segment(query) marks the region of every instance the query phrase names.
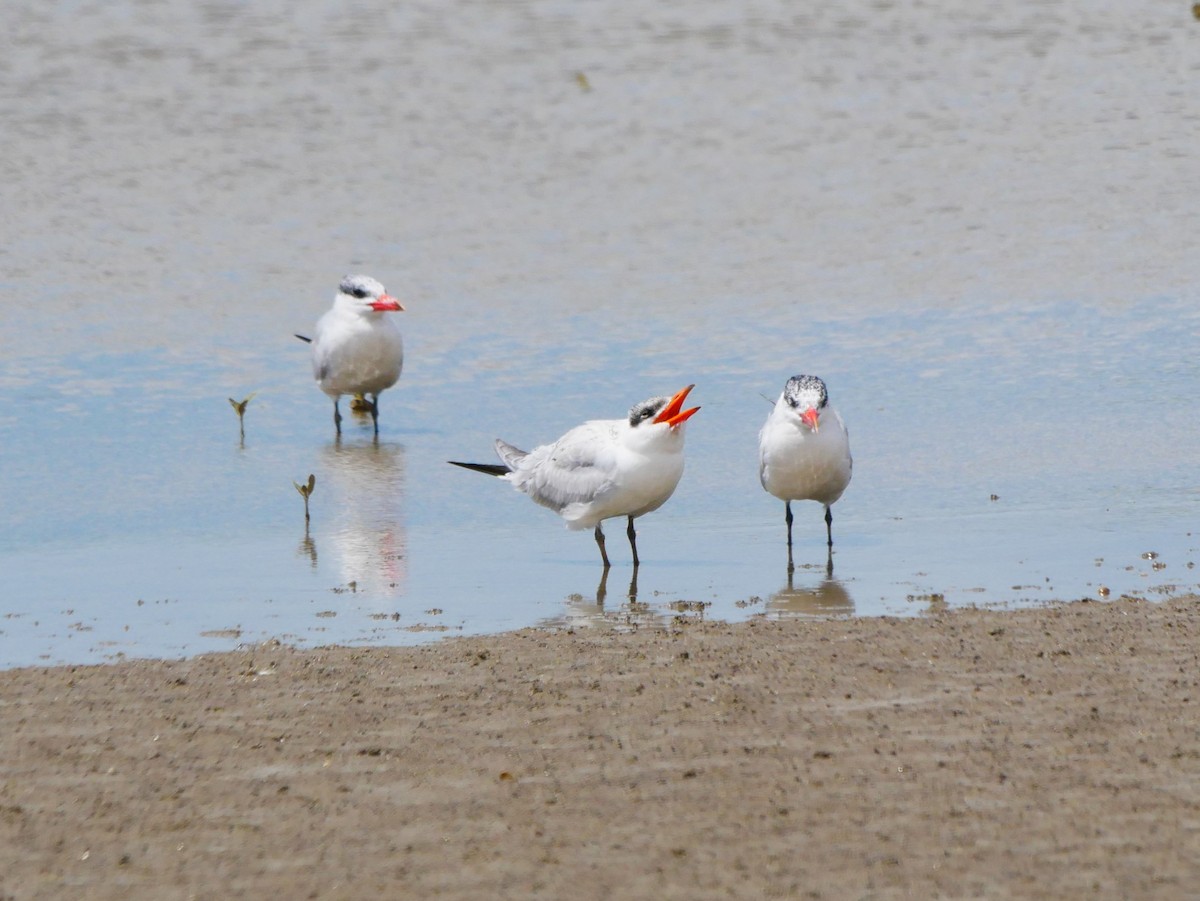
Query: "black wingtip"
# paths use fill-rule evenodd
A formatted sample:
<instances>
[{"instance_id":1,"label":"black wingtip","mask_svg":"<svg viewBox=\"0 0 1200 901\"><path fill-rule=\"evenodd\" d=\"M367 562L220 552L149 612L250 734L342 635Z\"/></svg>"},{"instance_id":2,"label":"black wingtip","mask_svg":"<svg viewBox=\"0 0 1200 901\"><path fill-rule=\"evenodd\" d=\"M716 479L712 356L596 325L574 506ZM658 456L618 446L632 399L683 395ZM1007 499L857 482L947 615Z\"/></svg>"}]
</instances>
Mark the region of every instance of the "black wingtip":
<instances>
[{"instance_id":1,"label":"black wingtip","mask_svg":"<svg viewBox=\"0 0 1200 901\"><path fill-rule=\"evenodd\" d=\"M306 343L311 343L312 339L303 335L298 334L294 334L294 338L295 337L302 341Z\"/></svg>"},{"instance_id":2,"label":"black wingtip","mask_svg":"<svg viewBox=\"0 0 1200 901\"><path fill-rule=\"evenodd\" d=\"M446 461L450 464L474 471L494 476L502 476L507 474L511 471L508 467L501 464L494 464L472 463L453 461Z\"/></svg>"}]
</instances>

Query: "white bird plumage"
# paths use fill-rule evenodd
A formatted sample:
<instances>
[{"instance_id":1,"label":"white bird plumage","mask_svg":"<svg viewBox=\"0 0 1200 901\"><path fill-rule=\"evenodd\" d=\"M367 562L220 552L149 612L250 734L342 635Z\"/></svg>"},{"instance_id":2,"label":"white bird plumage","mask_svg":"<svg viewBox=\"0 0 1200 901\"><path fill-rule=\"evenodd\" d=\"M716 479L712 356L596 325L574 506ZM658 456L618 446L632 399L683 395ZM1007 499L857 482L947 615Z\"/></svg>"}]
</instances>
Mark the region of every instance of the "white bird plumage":
<instances>
[{"instance_id":1,"label":"white bird plumage","mask_svg":"<svg viewBox=\"0 0 1200 901\"><path fill-rule=\"evenodd\" d=\"M798 375L790 378L760 432L759 453L761 483L766 491L785 502L789 567L792 567L792 501L812 500L824 505L828 547L832 548L832 505L840 498L850 482L853 467L847 430L841 417L829 402L826 384L816 376Z\"/></svg>"},{"instance_id":2,"label":"white bird plumage","mask_svg":"<svg viewBox=\"0 0 1200 901\"><path fill-rule=\"evenodd\" d=\"M399 380L403 364L403 341L399 330L387 313L404 310L403 306L374 278L364 275L351 275L343 278L331 309L318 320L311 343L313 375L322 391L333 399L335 428L340 436L342 419L338 405L341 395L370 395L370 409L376 434L378 430L378 395Z\"/></svg>"},{"instance_id":3,"label":"white bird plumage","mask_svg":"<svg viewBox=\"0 0 1200 901\"><path fill-rule=\"evenodd\" d=\"M568 431L556 441L526 452L498 439L494 445L503 465L450 462L470 469L500 476L538 503L557 512L572 530L592 529L606 569L609 565L601 521L618 516L628 517L627 531L635 568L639 563L633 519L660 508L672 495L684 471L684 423L700 408L680 409L693 386L688 386L671 397L655 397L634 406L626 419L589 421Z\"/></svg>"}]
</instances>

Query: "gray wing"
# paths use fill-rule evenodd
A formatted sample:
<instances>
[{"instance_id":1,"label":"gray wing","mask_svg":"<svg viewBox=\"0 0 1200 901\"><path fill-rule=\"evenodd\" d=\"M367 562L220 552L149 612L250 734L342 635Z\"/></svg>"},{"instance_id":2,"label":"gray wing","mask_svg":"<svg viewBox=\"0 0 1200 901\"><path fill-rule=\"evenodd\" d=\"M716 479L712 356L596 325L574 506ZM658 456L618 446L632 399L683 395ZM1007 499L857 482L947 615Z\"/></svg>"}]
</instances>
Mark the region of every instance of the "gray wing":
<instances>
[{"instance_id":1,"label":"gray wing","mask_svg":"<svg viewBox=\"0 0 1200 901\"><path fill-rule=\"evenodd\" d=\"M616 428L621 421L592 421L573 429L553 444L541 446L522 456L507 455L501 448L522 453L510 445L497 441L497 453L514 471L505 478L537 502L558 512L573 504L589 504L611 487L616 459Z\"/></svg>"}]
</instances>

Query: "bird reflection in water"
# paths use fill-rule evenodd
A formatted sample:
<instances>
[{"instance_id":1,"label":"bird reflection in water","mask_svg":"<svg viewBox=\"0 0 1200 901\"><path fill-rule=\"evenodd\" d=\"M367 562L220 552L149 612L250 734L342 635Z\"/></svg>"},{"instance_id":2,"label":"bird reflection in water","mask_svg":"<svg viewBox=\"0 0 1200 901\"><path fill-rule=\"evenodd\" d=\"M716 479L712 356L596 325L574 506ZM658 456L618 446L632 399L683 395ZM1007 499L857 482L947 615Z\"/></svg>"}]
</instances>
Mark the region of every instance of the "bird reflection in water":
<instances>
[{"instance_id":1,"label":"bird reflection in water","mask_svg":"<svg viewBox=\"0 0 1200 901\"><path fill-rule=\"evenodd\" d=\"M402 513L405 481L405 450L403 445L380 441L376 438L366 443L346 443L338 439L323 450L318 481L325 490L324 510L332 512L333 520L327 524L318 517L314 525L328 554L331 546L343 585L353 584L356 593L387 597L402 595L407 577L407 533ZM316 544L307 531L301 547L316 567L317 557Z\"/></svg>"},{"instance_id":2,"label":"bird reflection in water","mask_svg":"<svg viewBox=\"0 0 1200 901\"><path fill-rule=\"evenodd\" d=\"M593 599L581 594L573 594L568 597L563 614L545 620L540 624L544 627L565 628L595 628L616 632L631 632L643 627L664 628L668 619L651 605L637 601L638 587L638 569L633 569L628 587L617 603L605 603L612 600L607 585L610 569L606 568L602 574Z\"/></svg>"},{"instance_id":3,"label":"bird reflection in water","mask_svg":"<svg viewBox=\"0 0 1200 901\"><path fill-rule=\"evenodd\" d=\"M771 596L767 604L767 614L779 616L848 616L854 613L854 601L842 583L834 578L831 554L823 568L823 575L815 586L795 586L794 581L794 568L788 567L786 586ZM808 567L802 566L798 568L802 574L807 569L821 569L817 566Z\"/></svg>"},{"instance_id":4,"label":"bird reflection in water","mask_svg":"<svg viewBox=\"0 0 1200 901\"><path fill-rule=\"evenodd\" d=\"M601 578L596 590L596 603L597 607L603 609L607 595L607 583L609 572L609 568L603 568ZM637 605L637 596L638 569L636 566L632 571L630 583L626 594L626 598L631 605Z\"/></svg>"}]
</instances>

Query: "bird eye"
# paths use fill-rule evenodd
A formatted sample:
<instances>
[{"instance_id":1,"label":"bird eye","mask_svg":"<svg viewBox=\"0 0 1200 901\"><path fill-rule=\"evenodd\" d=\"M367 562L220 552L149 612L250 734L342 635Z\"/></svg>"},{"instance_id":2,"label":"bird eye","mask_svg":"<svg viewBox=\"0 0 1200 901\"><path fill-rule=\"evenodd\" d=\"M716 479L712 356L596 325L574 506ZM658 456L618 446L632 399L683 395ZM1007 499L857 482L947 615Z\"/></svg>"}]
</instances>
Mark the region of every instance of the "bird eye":
<instances>
[{"instance_id":1,"label":"bird eye","mask_svg":"<svg viewBox=\"0 0 1200 901\"><path fill-rule=\"evenodd\" d=\"M359 286L354 288L352 292L353 296L360 299L364 299L370 296L370 292L363 287Z\"/></svg>"}]
</instances>

